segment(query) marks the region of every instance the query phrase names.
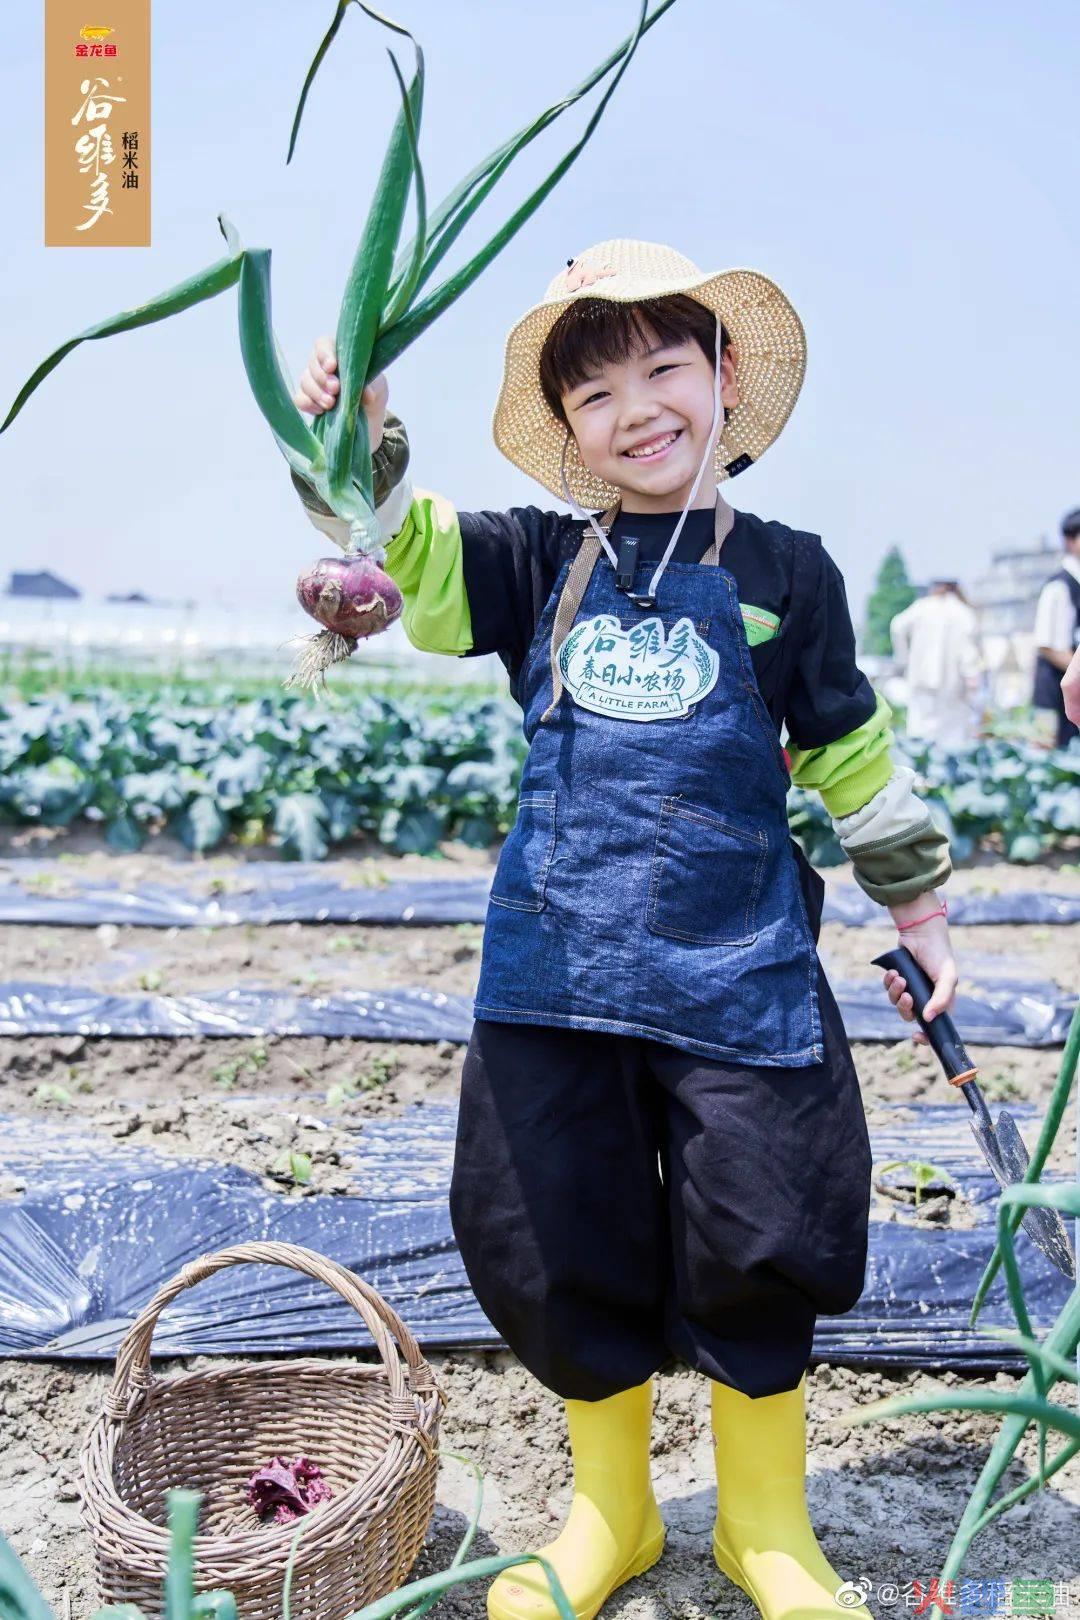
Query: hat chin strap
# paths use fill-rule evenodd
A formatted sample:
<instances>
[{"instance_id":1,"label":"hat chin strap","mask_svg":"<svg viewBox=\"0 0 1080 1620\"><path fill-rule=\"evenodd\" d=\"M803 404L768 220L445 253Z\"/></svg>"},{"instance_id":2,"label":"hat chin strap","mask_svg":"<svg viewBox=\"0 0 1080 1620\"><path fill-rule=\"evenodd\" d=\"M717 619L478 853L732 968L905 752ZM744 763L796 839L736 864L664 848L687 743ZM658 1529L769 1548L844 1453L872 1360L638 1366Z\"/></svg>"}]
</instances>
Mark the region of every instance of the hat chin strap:
<instances>
[{"instance_id":1,"label":"hat chin strap","mask_svg":"<svg viewBox=\"0 0 1080 1620\"><path fill-rule=\"evenodd\" d=\"M650 583L648 594L654 596L659 581L673 553L691 507L696 497L706 468L715 451L717 432L726 418L726 412L721 402L721 356L722 334L721 320L716 318L716 344L714 374L714 406L711 426L705 451L685 505ZM560 463L560 478L565 499L577 517L591 526L613 566L617 566L617 556L607 537L592 514L580 507L569 488L566 466L571 430L567 427Z\"/></svg>"}]
</instances>

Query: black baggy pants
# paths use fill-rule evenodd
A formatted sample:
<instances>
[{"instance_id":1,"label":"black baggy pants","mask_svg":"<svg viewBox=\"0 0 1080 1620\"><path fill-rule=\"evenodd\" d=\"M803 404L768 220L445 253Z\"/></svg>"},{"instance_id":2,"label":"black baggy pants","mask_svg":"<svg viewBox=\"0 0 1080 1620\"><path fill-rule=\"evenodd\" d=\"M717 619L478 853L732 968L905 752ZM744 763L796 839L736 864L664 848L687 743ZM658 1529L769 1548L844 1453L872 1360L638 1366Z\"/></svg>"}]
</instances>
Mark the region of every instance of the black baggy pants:
<instances>
[{"instance_id":1,"label":"black baggy pants","mask_svg":"<svg viewBox=\"0 0 1080 1620\"><path fill-rule=\"evenodd\" d=\"M862 1291L867 1250L871 1152L859 1087L838 1009L822 973L820 980L825 1059L805 1068L772 1068L716 1062L652 1039L477 1019L466 1055L450 1206L454 1231L471 1285L484 1312L528 1370L562 1398L597 1400L642 1383L673 1357L753 1397L795 1389L808 1364L816 1315L849 1311Z\"/></svg>"}]
</instances>

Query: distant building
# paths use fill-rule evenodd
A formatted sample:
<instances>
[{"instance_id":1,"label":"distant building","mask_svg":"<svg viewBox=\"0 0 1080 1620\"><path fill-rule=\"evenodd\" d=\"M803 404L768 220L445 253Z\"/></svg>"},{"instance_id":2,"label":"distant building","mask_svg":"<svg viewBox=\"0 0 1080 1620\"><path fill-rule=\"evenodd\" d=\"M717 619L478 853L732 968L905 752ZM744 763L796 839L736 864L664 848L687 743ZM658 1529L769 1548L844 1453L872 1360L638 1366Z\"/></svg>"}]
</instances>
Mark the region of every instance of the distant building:
<instances>
[{"instance_id":1,"label":"distant building","mask_svg":"<svg viewBox=\"0 0 1080 1620\"><path fill-rule=\"evenodd\" d=\"M992 553L990 568L973 582L967 594L972 605L978 611L981 631L985 635L1011 636L1016 633L1029 634L1033 629L1037 600L1042 587L1061 564L1061 547L1043 539L1039 548L1005 550Z\"/></svg>"},{"instance_id":2,"label":"distant building","mask_svg":"<svg viewBox=\"0 0 1080 1620\"><path fill-rule=\"evenodd\" d=\"M6 594L13 597L26 598L41 598L57 600L75 600L81 598L81 591L48 571L36 572L12 572Z\"/></svg>"}]
</instances>

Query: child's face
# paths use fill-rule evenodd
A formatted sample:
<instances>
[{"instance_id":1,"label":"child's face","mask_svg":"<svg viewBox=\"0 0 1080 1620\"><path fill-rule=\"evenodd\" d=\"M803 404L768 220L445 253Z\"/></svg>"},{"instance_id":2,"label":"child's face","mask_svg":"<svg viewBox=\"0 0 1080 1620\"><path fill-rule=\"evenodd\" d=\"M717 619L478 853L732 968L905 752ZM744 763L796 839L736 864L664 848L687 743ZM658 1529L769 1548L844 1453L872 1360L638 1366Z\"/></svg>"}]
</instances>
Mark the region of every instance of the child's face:
<instances>
[{"instance_id":1,"label":"child's face","mask_svg":"<svg viewBox=\"0 0 1080 1620\"><path fill-rule=\"evenodd\" d=\"M624 512L663 512L681 509L685 504L708 443L712 424L714 375L712 365L694 338L675 346L660 347L654 334L627 362L607 364L601 372L560 396L583 463L592 473L622 490ZM738 395L733 360L726 352L721 369L721 399L726 408L738 405ZM712 507L715 501L715 482L706 466L695 505Z\"/></svg>"}]
</instances>

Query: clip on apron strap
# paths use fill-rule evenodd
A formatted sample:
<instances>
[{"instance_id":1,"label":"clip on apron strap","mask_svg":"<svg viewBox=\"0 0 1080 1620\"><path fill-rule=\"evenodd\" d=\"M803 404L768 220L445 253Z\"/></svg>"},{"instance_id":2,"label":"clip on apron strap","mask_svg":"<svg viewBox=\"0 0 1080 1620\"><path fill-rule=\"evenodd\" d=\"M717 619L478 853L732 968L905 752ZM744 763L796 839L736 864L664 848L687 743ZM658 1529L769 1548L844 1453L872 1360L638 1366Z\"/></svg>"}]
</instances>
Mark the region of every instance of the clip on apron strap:
<instances>
[{"instance_id":1,"label":"clip on apron strap","mask_svg":"<svg viewBox=\"0 0 1080 1620\"><path fill-rule=\"evenodd\" d=\"M564 582L552 627L550 648L553 694L552 701L540 717L540 725L548 720L557 707L564 690L558 656L562 645L574 623L601 549L600 541L592 530L587 528ZM701 560L702 565L718 565L720 551L734 524L735 512L718 492L716 500L714 537ZM599 526L608 534L620 507L616 505L608 509L599 520Z\"/></svg>"}]
</instances>

